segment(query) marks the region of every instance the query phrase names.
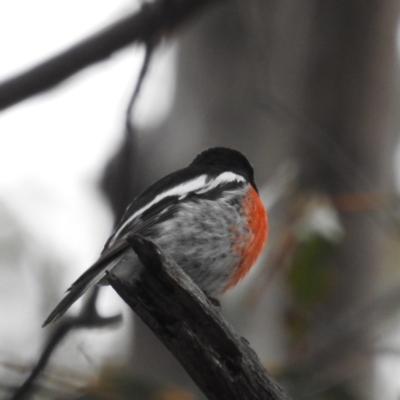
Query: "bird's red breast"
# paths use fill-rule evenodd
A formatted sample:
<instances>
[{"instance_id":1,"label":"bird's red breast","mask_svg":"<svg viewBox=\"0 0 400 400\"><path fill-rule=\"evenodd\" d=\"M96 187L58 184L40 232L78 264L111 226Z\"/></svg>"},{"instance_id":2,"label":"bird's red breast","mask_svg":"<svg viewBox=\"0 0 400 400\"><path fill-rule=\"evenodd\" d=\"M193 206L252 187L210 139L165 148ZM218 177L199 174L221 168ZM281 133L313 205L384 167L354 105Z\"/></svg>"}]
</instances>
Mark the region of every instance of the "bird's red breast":
<instances>
[{"instance_id":1,"label":"bird's red breast","mask_svg":"<svg viewBox=\"0 0 400 400\"><path fill-rule=\"evenodd\" d=\"M241 261L238 267L234 273L225 291L235 286L248 272L259 256L266 242L268 231L267 216L266 211L256 190L250 185L247 195L244 199L242 206L242 212L247 220L247 234L245 238L241 238L233 244L233 251L239 254Z\"/></svg>"}]
</instances>

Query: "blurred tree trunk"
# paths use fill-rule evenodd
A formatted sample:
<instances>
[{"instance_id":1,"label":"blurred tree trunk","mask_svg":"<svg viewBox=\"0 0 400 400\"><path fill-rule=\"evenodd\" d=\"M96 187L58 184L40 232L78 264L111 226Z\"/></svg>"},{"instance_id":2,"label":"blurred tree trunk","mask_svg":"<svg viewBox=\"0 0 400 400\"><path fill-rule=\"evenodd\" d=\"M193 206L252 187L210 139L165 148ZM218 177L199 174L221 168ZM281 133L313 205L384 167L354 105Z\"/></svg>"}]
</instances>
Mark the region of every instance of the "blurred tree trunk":
<instances>
[{"instance_id":1,"label":"blurred tree trunk","mask_svg":"<svg viewBox=\"0 0 400 400\"><path fill-rule=\"evenodd\" d=\"M311 25L307 69L304 89L306 96L303 109L306 116L315 123L316 131L314 136L305 140L302 134L296 137L297 152L302 168L303 185L305 189L315 189L327 193L332 197L348 193L384 193L392 177L395 135L390 123L395 91L396 43L396 30L398 22L398 3L389 1L351 1L341 2L329 1L315 2L313 21ZM379 271L384 259L380 241L382 237L381 228L370 212L361 210L340 215L345 231L345 240L334 260L336 271L336 281L334 291L315 322L311 333L313 340L310 344L311 361L317 361L318 368L326 369L335 374L336 381L349 378L366 398L371 398L373 383L373 360L372 325L361 326L367 322L360 316L359 329L326 341L327 329L333 328L341 316L361 305L370 302L379 287ZM314 151L316 143L319 151Z\"/></svg>"},{"instance_id":2,"label":"blurred tree trunk","mask_svg":"<svg viewBox=\"0 0 400 400\"><path fill-rule=\"evenodd\" d=\"M377 191L390 181L393 144L387 118L392 103L395 60L396 55L395 36L399 5L388 0L366 1L276 1L249 0L216 6L186 31L180 41L176 94L172 111L167 121L158 129L141 136L137 150L137 184L140 189L166 173L187 164L197 152L207 147L218 145L236 148L244 152L255 166L256 179L260 187L272 177L283 162L294 156L300 164L302 189L317 189L333 196L339 193L359 191ZM352 307L365 301L373 292L379 260L379 245L374 224L368 216L361 213L342 215L346 233L345 243L336 259L338 278L334 292L311 326L308 354L317 358L327 325ZM241 315L239 328L255 347L264 361L282 362L286 356L289 365L294 362L289 351L285 349L280 312L285 308L280 280L274 281L256 309ZM147 328L135 321L132 361L136 372L189 386L188 377ZM328 343L336 358L325 357L322 367L353 378L355 368L366 393L370 392L372 362L368 335L358 335L343 343ZM274 236L286 222L279 206L270 216L270 247L274 242ZM354 351L354 341L367 343L362 352L370 356L359 358Z\"/></svg>"}]
</instances>

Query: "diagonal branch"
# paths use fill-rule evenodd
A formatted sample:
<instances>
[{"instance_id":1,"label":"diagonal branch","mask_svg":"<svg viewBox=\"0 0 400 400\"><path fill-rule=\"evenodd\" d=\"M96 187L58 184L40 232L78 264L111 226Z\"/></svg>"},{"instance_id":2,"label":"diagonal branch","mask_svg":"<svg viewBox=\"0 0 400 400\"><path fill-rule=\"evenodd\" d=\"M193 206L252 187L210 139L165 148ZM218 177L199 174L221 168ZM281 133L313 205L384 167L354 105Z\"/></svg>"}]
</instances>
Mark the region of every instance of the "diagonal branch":
<instances>
[{"instance_id":1,"label":"diagonal branch","mask_svg":"<svg viewBox=\"0 0 400 400\"><path fill-rule=\"evenodd\" d=\"M145 267L140 280L133 286L111 274L108 279L110 283L120 296L153 331L178 360L207 397L211 400L223 399L238 400L254 399L289 400L288 396L267 372L245 339L241 338L223 319L205 295L177 265L151 241L136 235L128 240Z\"/></svg>"},{"instance_id":2,"label":"diagonal branch","mask_svg":"<svg viewBox=\"0 0 400 400\"><path fill-rule=\"evenodd\" d=\"M216 3L221 0L156 0L150 3L145 3L137 13L131 14L63 52L23 73L0 84L0 111L25 99L42 92L61 82L77 72L90 65L105 59L118 50L132 43L147 43L169 34L205 6L210 3Z\"/></svg>"}]
</instances>

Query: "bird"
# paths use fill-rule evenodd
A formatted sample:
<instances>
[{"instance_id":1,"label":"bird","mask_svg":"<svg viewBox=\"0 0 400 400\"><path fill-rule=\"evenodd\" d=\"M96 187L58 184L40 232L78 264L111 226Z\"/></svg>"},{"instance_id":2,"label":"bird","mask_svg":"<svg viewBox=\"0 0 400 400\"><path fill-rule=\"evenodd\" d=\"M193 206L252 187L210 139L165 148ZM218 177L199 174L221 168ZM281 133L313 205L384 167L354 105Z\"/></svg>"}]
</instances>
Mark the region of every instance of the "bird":
<instances>
[{"instance_id":1,"label":"bird","mask_svg":"<svg viewBox=\"0 0 400 400\"><path fill-rule=\"evenodd\" d=\"M198 154L189 165L158 180L137 196L127 208L122 218L107 241L97 261L72 284L65 296L45 320L43 327L58 320L69 308L78 299L93 286L107 284L107 275L108 271L134 285L139 280L143 266L127 241L130 235L137 234L152 240L181 267L186 274L193 280L208 297L215 299L236 285L246 275L257 259L266 243L268 232L267 214L254 179L254 170L247 158L239 151L223 147L213 147L205 150Z\"/></svg>"}]
</instances>

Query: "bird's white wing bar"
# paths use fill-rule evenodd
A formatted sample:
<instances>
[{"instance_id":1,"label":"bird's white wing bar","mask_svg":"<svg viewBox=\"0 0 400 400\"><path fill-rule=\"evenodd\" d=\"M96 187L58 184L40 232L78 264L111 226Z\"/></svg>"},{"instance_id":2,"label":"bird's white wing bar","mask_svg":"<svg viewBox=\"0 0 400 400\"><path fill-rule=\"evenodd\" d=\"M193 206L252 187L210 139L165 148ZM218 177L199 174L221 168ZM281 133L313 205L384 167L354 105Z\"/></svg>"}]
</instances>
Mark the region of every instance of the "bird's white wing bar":
<instances>
[{"instance_id":1,"label":"bird's white wing bar","mask_svg":"<svg viewBox=\"0 0 400 400\"><path fill-rule=\"evenodd\" d=\"M165 198L171 196L180 196L185 195L190 192L195 191L205 186L207 177L208 175L204 174L194 179L186 182L174 187L159 194L151 201L144 206L138 210L125 221L115 233L113 236L115 238L111 241L110 246L113 243L123 229L136 218L142 214L151 207Z\"/></svg>"},{"instance_id":2,"label":"bird's white wing bar","mask_svg":"<svg viewBox=\"0 0 400 400\"><path fill-rule=\"evenodd\" d=\"M131 222L153 206L167 197L174 196L179 196L179 201L186 197L189 193L194 192L201 194L213 189L221 184L235 181L242 182L246 182L243 177L232 172L225 172L210 180L208 175L204 174L196 178L169 189L159 194L150 202L138 210L123 223L115 233L110 244L111 246L115 240L123 229Z\"/></svg>"}]
</instances>

